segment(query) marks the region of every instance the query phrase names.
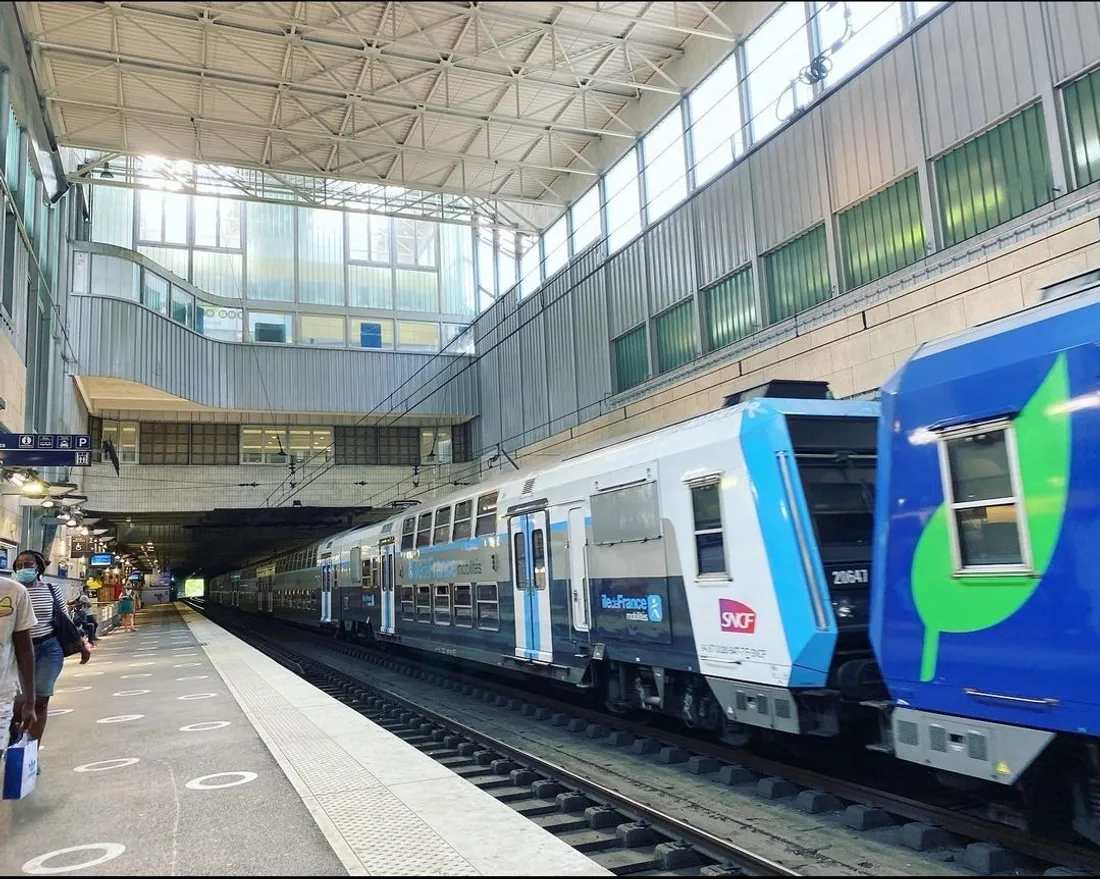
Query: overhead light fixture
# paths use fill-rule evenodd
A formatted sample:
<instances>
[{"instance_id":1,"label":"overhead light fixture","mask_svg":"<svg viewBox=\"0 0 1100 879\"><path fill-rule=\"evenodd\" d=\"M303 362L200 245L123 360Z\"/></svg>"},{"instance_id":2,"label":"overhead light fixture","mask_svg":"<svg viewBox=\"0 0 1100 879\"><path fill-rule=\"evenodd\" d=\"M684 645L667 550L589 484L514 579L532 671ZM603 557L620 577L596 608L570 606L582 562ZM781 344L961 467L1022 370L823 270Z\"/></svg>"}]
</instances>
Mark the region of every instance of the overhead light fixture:
<instances>
[{"instance_id":1,"label":"overhead light fixture","mask_svg":"<svg viewBox=\"0 0 1100 879\"><path fill-rule=\"evenodd\" d=\"M65 511L60 511L56 517L59 521L64 522L68 521L71 518L69 513Z\"/></svg>"},{"instance_id":2,"label":"overhead light fixture","mask_svg":"<svg viewBox=\"0 0 1100 879\"><path fill-rule=\"evenodd\" d=\"M51 499L47 498L42 500L40 504L41 507L47 509L53 508L55 505L55 501Z\"/></svg>"},{"instance_id":3,"label":"overhead light fixture","mask_svg":"<svg viewBox=\"0 0 1100 879\"><path fill-rule=\"evenodd\" d=\"M109 162L105 162L102 169L100 173L100 179L114 179L114 176L109 167Z\"/></svg>"},{"instance_id":4,"label":"overhead light fixture","mask_svg":"<svg viewBox=\"0 0 1100 879\"><path fill-rule=\"evenodd\" d=\"M26 481L26 476L19 471L11 471L5 476L11 484L17 487L23 486Z\"/></svg>"},{"instance_id":5,"label":"overhead light fixture","mask_svg":"<svg viewBox=\"0 0 1100 879\"><path fill-rule=\"evenodd\" d=\"M89 529L85 526L81 526L80 530L80 534L83 536L87 536L89 533Z\"/></svg>"},{"instance_id":6,"label":"overhead light fixture","mask_svg":"<svg viewBox=\"0 0 1100 879\"><path fill-rule=\"evenodd\" d=\"M47 492L47 484L37 476L25 481L21 488L22 492L29 497L39 497L44 496Z\"/></svg>"},{"instance_id":7,"label":"overhead light fixture","mask_svg":"<svg viewBox=\"0 0 1100 879\"><path fill-rule=\"evenodd\" d=\"M78 524L77 520L73 519L74 518L69 518L65 523L67 527L71 528L75 528Z\"/></svg>"}]
</instances>

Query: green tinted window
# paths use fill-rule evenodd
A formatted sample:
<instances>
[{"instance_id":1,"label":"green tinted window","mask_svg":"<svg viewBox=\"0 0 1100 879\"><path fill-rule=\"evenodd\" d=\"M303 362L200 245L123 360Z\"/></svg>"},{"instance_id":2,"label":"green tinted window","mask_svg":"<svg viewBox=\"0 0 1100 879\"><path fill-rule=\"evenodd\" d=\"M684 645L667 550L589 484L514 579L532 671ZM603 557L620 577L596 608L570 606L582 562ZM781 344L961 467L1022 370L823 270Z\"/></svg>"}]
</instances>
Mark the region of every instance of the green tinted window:
<instances>
[{"instance_id":1,"label":"green tinted window","mask_svg":"<svg viewBox=\"0 0 1100 879\"><path fill-rule=\"evenodd\" d=\"M925 233L922 219L917 175L915 173L838 215L838 222L846 288L852 289L878 279L911 264L925 255Z\"/></svg>"},{"instance_id":2,"label":"green tinted window","mask_svg":"<svg viewBox=\"0 0 1100 879\"><path fill-rule=\"evenodd\" d=\"M746 337L759 328L751 266L701 292L704 323L704 343L706 351L712 351Z\"/></svg>"},{"instance_id":3,"label":"green tinted window","mask_svg":"<svg viewBox=\"0 0 1100 879\"><path fill-rule=\"evenodd\" d=\"M1074 178L1077 187L1081 187L1100 179L1100 69L1064 88L1067 127L1070 141L1071 161L1075 173Z\"/></svg>"},{"instance_id":4,"label":"green tinted window","mask_svg":"<svg viewBox=\"0 0 1100 879\"><path fill-rule=\"evenodd\" d=\"M777 250L763 257L766 282L769 317L771 323L779 322L824 301L829 298L831 291L824 226L819 226Z\"/></svg>"},{"instance_id":5,"label":"green tinted window","mask_svg":"<svg viewBox=\"0 0 1100 879\"><path fill-rule=\"evenodd\" d=\"M615 393L621 392L644 382L648 376L648 358L645 326L643 325L613 341L612 345L615 368Z\"/></svg>"},{"instance_id":6,"label":"green tinted window","mask_svg":"<svg viewBox=\"0 0 1100 879\"><path fill-rule=\"evenodd\" d=\"M696 354L692 301L688 300L656 317L653 322L656 340L657 360L657 372L663 373L693 360Z\"/></svg>"},{"instance_id":7,"label":"green tinted window","mask_svg":"<svg viewBox=\"0 0 1100 879\"><path fill-rule=\"evenodd\" d=\"M1020 215L1050 200L1052 196L1052 180L1044 126L1040 105L1033 105L995 128L955 149L936 162L936 175L945 246L950 246Z\"/></svg>"}]
</instances>

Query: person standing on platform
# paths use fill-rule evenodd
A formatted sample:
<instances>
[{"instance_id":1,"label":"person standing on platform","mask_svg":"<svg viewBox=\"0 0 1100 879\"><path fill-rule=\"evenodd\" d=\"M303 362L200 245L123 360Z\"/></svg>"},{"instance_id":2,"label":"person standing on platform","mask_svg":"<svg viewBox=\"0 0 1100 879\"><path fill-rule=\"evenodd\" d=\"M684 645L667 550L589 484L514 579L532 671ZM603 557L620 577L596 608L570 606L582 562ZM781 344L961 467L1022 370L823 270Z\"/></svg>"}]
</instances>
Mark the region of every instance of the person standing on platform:
<instances>
[{"instance_id":1,"label":"person standing on platform","mask_svg":"<svg viewBox=\"0 0 1100 879\"><path fill-rule=\"evenodd\" d=\"M29 595L25 587L13 579L0 576L0 757L9 745L9 728L13 740L18 738L22 731L32 729L36 724L34 650L31 637L31 631L36 622ZM20 689L31 697L23 701L18 718L14 714L14 699Z\"/></svg>"},{"instance_id":2,"label":"person standing on platform","mask_svg":"<svg viewBox=\"0 0 1100 879\"><path fill-rule=\"evenodd\" d=\"M17 556L13 566L14 578L26 587L36 621L31 631L31 636L34 647L35 681L33 706L36 717L35 724L28 730L32 738L41 741L46 726L48 703L53 694L56 681L63 667L64 653L52 619L56 604L64 614L64 603L53 587L41 579L46 569L45 558L34 550L24 550ZM80 663L85 664L91 659L91 651L87 644L82 642ZM18 710L25 709L26 700L21 695L17 701Z\"/></svg>"},{"instance_id":3,"label":"person standing on platform","mask_svg":"<svg viewBox=\"0 0 1100 879\"><path fill-rule=\"evenodd\" d=\"M134 618L135 604L133 591L128 585L122 592L119 604L119 613L121 617L121 622L122 630L132 632L136 631L134 624Z\"/></svg>"}]
</instances>

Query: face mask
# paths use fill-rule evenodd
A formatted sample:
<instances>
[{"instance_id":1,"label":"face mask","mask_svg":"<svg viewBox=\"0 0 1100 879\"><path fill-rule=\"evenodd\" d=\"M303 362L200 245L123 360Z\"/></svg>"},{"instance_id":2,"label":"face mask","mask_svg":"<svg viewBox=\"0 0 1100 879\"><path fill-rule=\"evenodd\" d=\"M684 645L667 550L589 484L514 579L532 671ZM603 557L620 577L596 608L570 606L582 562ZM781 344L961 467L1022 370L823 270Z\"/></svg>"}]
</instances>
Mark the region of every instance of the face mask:
<instances>
[{"instance_id":1,"label":"face mask","mask_svg":"<svg viewBox=\"0 0 1100 879\"><path fill-rule=\"evenodd\" d=\"M34 581L38 575L37 569L33 568L23 568L14 572L15 579L22 584L27 585Z\"/></svg>"}]
</instances>

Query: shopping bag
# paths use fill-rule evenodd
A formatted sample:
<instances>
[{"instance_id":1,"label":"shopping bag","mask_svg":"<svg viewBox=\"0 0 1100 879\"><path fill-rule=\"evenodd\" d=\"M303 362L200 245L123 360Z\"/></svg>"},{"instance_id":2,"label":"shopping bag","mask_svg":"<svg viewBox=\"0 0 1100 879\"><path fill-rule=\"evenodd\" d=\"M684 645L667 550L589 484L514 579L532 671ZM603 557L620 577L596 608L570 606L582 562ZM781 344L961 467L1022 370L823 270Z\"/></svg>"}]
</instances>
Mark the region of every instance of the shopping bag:
<instances>
[{"instance_id":1,"label":"shopping bag","mask_svg":"<svg viewBox=\"0 0 1100 879\"><path fill-rule=\"evenodd\" d=\"M8 748L4 756L4 766L2 800L19 800L25 798L34 790L37 772L38 741L24 735L19 742Z\"/></svg>"}]
</instances>

